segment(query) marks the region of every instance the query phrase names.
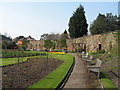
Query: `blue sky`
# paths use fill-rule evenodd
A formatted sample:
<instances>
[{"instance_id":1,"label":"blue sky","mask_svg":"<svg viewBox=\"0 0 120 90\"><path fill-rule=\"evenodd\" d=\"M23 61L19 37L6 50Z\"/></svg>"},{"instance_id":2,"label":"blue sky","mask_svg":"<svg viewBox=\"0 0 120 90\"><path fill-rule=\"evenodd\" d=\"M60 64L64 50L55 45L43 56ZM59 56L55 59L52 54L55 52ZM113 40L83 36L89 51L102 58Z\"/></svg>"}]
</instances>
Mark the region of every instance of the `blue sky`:
<instances>
[{"instance_id":1,"label":"blue sky","mask_svg":"<svg viewBox=\"0 0 120 90\"><path fill-rule=\"evenodd\" d=\"M64 32L65 29L68 30L68 26L69 20L73 13L80 4L84 6L85 13L87 21L88 25L89 24L95 20L99 13L105 14L108 13L118 14L118 2L15 2L1 2L0 5L0 32L3 33L5 32L13 38L14 38L20 35L24 35L26 37L30 35L34 38L38 40L40 39L40 35L44 34L45 33L60 33Z\"/></svg>"}]
</instances>

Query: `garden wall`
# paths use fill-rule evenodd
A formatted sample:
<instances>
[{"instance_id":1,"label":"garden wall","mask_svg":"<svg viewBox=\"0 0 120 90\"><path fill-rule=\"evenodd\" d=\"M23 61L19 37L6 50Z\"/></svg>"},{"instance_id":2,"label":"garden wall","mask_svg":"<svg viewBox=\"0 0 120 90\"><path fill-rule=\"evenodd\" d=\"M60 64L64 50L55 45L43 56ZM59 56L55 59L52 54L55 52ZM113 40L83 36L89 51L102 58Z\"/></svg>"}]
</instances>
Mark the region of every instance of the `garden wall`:
<instances>
[{"instance_id":1,"label":"garden wall","mask_svg":"<svg viewBox=\"0 0 120 90\"><path fill-rule=\"evenodd\" d=\"M118 49L118 47L116 39L115 35L114 33L116 32L112 32L108 33L95 35L84 36L79 38L73 39L68 39L66 43L67 43L67 47L68 51L72 51L75 50L79 51L83 50L88 51L95 51L95 52L99 50L104 49L106 51L111 50L109 51L114 51ZM45 49L44 44L44 40L31 40L29 46L28 44L28 49L34 49L43 50ZM56 43L56 47L54 48L59 49L61 48L59 46L58 43Z\"/></svg>"},{"instance_id":2,"label":"garden wall","mask_svg":"<svg viewBox=\"0 0 120 90\"><path fill-rule=\"evenodd\" d=\"M79 38L73 39L68 39L67 42L67 48L69 51L76 50L80 51L81 50L91 51L95 51L95 52L99 50L104 49L106 51L113 49L112 48L117 46L116 36L115 38L114 36L116 35L114 33L116 32L111 32L109 33L95 35L85 36Z\"/></svg>"}]
</instances>

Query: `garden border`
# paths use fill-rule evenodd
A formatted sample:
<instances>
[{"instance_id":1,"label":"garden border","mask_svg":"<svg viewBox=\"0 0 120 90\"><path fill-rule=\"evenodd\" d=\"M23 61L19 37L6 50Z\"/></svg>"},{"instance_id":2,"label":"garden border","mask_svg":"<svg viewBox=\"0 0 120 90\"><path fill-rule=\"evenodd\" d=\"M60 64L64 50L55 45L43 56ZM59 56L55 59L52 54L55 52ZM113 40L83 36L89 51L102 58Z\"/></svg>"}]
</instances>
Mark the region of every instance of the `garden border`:
<instances>
[{"instance_id":1,"label":"garden border","mask_svg":"<svg viewBox=\"0 0 120 90\"><path fill-rule=\"evenodd\" d=\"M73 63L70 68L66 75L62 81L60 83L55 89L56 90L61 90L64 86L68 80L73 70L75 63L75 57L73 57Z\"/></svg>"}]
</instances>

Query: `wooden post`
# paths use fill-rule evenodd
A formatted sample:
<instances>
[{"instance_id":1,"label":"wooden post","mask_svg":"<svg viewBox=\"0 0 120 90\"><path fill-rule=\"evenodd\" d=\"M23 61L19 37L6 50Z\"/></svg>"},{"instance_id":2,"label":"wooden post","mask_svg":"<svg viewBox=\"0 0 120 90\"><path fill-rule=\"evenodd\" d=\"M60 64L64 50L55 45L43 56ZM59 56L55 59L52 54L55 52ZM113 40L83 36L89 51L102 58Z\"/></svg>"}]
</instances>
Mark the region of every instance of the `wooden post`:
<instances>
[{"instance_id":1,"label":"wooden post","mask_svg":"<svg viewBox=\"0 0 120 90\"><path fill-rule=\"evenodd\" d=\"M18 53L19 51L18 55L19 53L20 55L19 45L22 45L22 41L18 41L16 44L18 45ZM19 54L18 56L18 64L20 61L20 59Z\"/></svg>"},{"instance_id":2,"label":"wooden post","mask_svg":"<svg viewBox=\"0 0 120 90\"><path fill-rule=\"evenodd\" d=\"M19 56L20 52L18 48L18 64L19 62Z\"/></svg>"},{"instance_id":3,"label":"wooden post","mask_svg":"<svg viewBox=\"0 0 120 90\"><path fill-rule=\"evenodd\" d=\"M23 61L23 48L22 50L22 63Z\"/></svg>"},{"instance_id":4,"label":"wooden post","mask_svg":"<svg viewBox=\"0 0 120 90\"><path fill-rule=\"evenodd\" d=\"M47 60L48 58L48 50L47 52Z\"/></svg>"}]
</instances>

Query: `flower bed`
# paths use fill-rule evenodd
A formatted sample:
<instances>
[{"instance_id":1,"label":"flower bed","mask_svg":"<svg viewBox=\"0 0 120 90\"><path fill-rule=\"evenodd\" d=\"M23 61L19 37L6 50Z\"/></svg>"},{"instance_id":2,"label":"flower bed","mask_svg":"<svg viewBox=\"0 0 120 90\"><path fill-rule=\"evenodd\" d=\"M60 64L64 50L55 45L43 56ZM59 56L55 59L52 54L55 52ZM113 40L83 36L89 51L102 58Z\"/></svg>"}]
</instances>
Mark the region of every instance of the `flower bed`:
<instances>
[{"instance_id":1,"label":"flower bed","mask_svg":"<svg viewBox=\"0 0 120 90\"><path fill-rule=\"evenodd\" d=\"M66 54L64 52L60 52L54 51L49 51L49 53L60 54Z\"/></svg>"},{"instance_id":2,"label":"flower bed","mask_svg":"<svg viewBox=\"0 0 120 90\"><path fill-rule=\"evenodd\" d=\"M2 87L3 89L6 88L4 89L9 88L7 89L12 88L17 88L21 89L22 88L26 88L37 82L42 79L57 68L57 67L63 63L63 61L58 60L50 58L48 60L45 58L30 58L27 62L19 64L15 64L11 66L6 67L2 67L3 71L2 74L3 72L2 77Z\"/></svg>"}]
</instances>

